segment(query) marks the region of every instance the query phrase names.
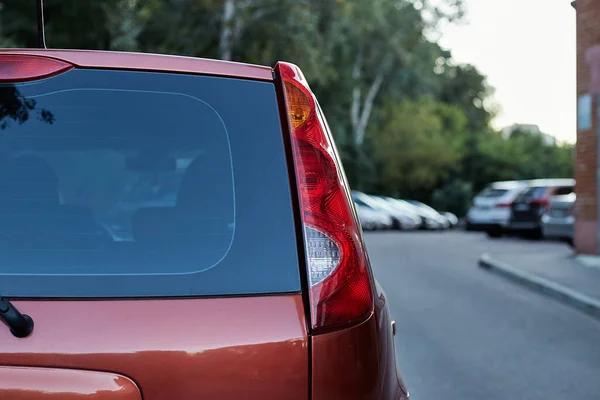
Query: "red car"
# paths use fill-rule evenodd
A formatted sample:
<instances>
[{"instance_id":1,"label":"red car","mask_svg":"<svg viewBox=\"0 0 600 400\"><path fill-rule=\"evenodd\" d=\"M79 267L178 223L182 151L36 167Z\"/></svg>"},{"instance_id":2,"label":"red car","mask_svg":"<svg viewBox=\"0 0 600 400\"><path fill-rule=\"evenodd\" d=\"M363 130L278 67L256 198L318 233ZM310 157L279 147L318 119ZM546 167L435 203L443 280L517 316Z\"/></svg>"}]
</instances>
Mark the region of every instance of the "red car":
<instances>
[{"instance_id":1,"label":"red car","mask_svg":"<svg viewBox=\"0 0 600 400\"><path fill-rule=\"evenodd\" d=\"M6 400L304 399L405 399L409 397L396 368L392 323L384 294L374 279L346 179L326 120L299 67L281 61L274 68L184 57L92 51L32 50L0 49L0 296L0 398Z\"/></svg>"}]
</instances>

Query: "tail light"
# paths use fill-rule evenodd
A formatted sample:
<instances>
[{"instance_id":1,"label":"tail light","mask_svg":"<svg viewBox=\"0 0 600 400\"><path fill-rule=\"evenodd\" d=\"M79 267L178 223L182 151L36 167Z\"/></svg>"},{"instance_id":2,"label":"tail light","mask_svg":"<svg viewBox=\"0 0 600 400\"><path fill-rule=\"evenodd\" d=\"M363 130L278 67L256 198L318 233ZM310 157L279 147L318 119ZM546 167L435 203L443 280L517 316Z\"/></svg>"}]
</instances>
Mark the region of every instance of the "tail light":
<instances>
[{"instance_id":1,"label":"tail light","mask_svg":"<svg viewBox=\"0 0 600 400\"><path fill-rule=\"evenodd\" d=\"M496 208L509 208L513 205L512 204L511 202L504 202L496 204Z\"/></svg>"},{"instance_id":2,"label":"tail light","mask_svg":"<svg viewBox=\"0 0 600 400\"><path fill-rule=\"evenodd\" d=\"M291 135L291 141L304 234L311 315L311 325L314 330L334 327L359 320L373 311L373 300L371 275L354 209L351 205L350 191L330 133L316 101L298 66L281 62L275 67L282 79Z\"/></svg>"},{"instance_id":3,"label":"tail light","mask_svg":"<svg viewBox=\"0 0 600 400\"><path fill-rule=\"evenodd\" d=\"M46 78L59 74L73 68L73 65L56 59L45 57L25 55L0 54L0 83L20 82Z\"/></svg>"},{"instance_id":4,"label":"tail light","mask_svg":"<svg viewBox=\"0 0 600 400\"><path fill-rule=\"evenodd\" d=\"M530 202L533 204L537 204L542 211L547 212L549 211L550 207L550 203L548 198L538 198L540 199L535 199Z\"/></svg>"}]
</instances>

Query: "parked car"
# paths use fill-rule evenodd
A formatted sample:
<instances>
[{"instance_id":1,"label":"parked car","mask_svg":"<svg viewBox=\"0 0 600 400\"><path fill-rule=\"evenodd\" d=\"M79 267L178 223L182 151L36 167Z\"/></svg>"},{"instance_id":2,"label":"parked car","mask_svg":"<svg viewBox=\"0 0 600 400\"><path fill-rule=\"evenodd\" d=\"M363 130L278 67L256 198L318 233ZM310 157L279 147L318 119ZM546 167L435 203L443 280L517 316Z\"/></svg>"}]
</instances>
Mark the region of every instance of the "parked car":
<instances>
[{"instance_id":1,"label":"parked car","mask_svg":"<svg viewBox=\"0 0 600 400\"><path fill-rule=\"evenodd\" d=\"M359 191L354 190L350 193L355 204L366 207L370 208L378 213L386 215L392 222L391 229L401 229L401 223L398 217L393 215L389 210L383 207L380 203L370 196L364 193Z\"/></svg>"},{"instance_id":2,"label":"parked car","mask_svg":"<svg viewBox=\"0 0 600 400\"><path fill-rule=\"evenodd\" d=\"M151 400L174 399L366 399L408 399L408 394L396 370L392 321L383 290L374 277L339 156L322 111L299 67L280 61L275 68L187 57L78 50L0 50L0 205L0 295L0 387L0 398L114 398ZM118 237L105 227L118 226ZM167 200L157 207L156 198Z\"/></svg>"},{"instance_id":3,"label":"parked car","mask_svg":"<svg viewBox=\"0 0 600 400\"><path fill-rule=\"evenodd\" d=\"M410 209L396 202L392 198L383 196L371 196L376 198L377 201L381 202L382 207L389 208L395 212L397 212L401 222L402 229L407 230L411 230L419 228L421 223L421 219L417 213Z\"/></svg>"},{"instance_id":4,"label":"parked car","mask_svg":"<svg viewBox=\"0 0 600 400\"><path fill-rule=\"evenodd\" d=\"M416 223L416 228L423 230L430 229L434 230L439 229L439 223L436 219L431 217L429 213L410 203L406 201L401 199L397 199L389 197L385 199L394 204L395 207L398 207L404 210L411 215L414 219Z\"/></svg>"},{"instance_id":5,"label":"parked car","mask_svg":"<svg viewBox=\"0 0 600 400\"><path fill-rule=\"evenodd\" d=\"M554 196L550 198L548 210L542 216L541 220L542 224L542 229L544 237L561 239L573 245L574 229L576 194L571 192L571 194Z\"/></svg>"},{"instance_id":6,"label":"parked car","mask_svg":"<svg viewBox=\"0 0 600 400\"><path fill-rule=\"evenodd\" d=\"M508 226L512 213L511 206L516 197L525 191L529 185L528 181L504 181L502 182L495 182L488 185L474 198L472 207L468 210L465 229L470 230L474 230L487 232L490 236L499 236Z\"/></svg>"},{"instance_id":7,"label":"parked car","mask_svg":"<svg viewBox=\"0 0 600 400\"><path fill-rule=\"evenodd\" d=\"M376 222L374 217L375 211L367 207L359 204L355 204L355 206L359 220L361 226L364 231L372 230L376 230Z\"/></svg>"},{"instance_id":8,"label":"parked car","mask_svg":"<svg viewBox=\"0 0 600 400\"><path fill-rule=\"evenodd\" d=\"M371 196L362 192L354 190L352 193L352 197L355 203L368 206L380 212L387 214L392 220L392 229L399 230L403 229L403 219L406 217L403 213L396 209L395 209L385 202L375 196Z\"/></svg>"},{"instance_id":9,"label":"parked car","mask_svg":"<svg viewBox=\"0 0 600 400\"><path fill-rule=\"evenodd\" d=\"M374 209L369 206L362 204L355 203L360 222L364 230L378 230L391 229L393 224L392 218L386 213Z\"/></svg>"},{"instance_id":10,"label":"parked car","mask_svg":"<svg viewBox=\"0 0 600 400\"><path fill-rule=\"evenodd\" d=\"M573 193L575 185L575 179L542 179L531 181L529 187L515 199L511 206L512 214L508 228L514 231L538 238L542 237L541 217L548 209L551 197L567 195Z\"/></svg>"},{"instance_id":11,"label":"parked car","mask_svg":"<svg viewBox=\"0 0 600 400\"><path fill-rule=\"evenodd\" d=\"M429 206L421 202L413 200L406 200L406 201L422 210L425 214L431 220L435 221L434 225L436 226L435 229L445 229L449 228L450 224L448 220L436 210Z\"/></svg>"},{"instance_id":12,"label":"parked car","mask_svg":"<svg viewBox=\"0 0 600 400\"><path fill-rule=\"evenodd\" d=\"M449 221L451 229L457 226L459 222L459 221L458 217L454 214L449 212L442 212L441 214Z\"/></svg>"}]
</instances>

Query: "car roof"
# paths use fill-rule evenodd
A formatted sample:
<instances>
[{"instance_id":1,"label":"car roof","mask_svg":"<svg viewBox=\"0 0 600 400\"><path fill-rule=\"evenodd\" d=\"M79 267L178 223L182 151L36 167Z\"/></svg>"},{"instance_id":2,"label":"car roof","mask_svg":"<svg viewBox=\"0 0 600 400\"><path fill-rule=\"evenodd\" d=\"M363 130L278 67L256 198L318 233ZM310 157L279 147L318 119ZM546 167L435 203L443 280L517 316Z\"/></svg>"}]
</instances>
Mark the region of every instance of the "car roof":
<instances>
[{"instance_id":1,"label":"car roof","mask_svg":"<svg viewBox=\"0 0 600 400\"><path fill-rule=\"evenodd\" d=\"M576 181L574 180L576 179L538 179L530 181L530 187L537 187L550 186L548 187L557 186L574 186Z\"/></svg>"},{"instance_id":2,"label":"car roof","mask_svg":"<svg viewBox=\"0 0 600 400\"><path fill-rule=\"evenodd\" d=\"M491 188L498 189L513 189L521 187L526 186L528 185L528 181L520 180L516 181L505 181L493 182L489 185Z\"/></svg>"},{"instance_id":3,"label":"car roof","mask_svg":"<svg viewBox=\"0 0 600 400\"><path fill-rule=\"evenodd\" d=\"M270 67L227 61L180 56L143 53L117 52L113 51L83 50L30 49L29 49L0 49L0 55L28 55L49 57L67 62L81 68L118 69L152 71L187 73L197 73L209 75L236 77L268 81L274 81L273 69Z\"/></svg>"}]
</instances>

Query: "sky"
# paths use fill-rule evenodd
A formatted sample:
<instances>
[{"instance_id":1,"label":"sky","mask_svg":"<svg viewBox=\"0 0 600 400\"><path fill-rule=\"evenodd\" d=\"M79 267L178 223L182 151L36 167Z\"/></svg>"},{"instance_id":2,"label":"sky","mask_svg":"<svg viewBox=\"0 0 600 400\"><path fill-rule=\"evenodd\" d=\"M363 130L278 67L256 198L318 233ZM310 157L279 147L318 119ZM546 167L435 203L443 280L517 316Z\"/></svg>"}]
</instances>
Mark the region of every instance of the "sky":
<instances>
[{"instance_id":1,"label":"sky","mask_svg":"<svg viewBox=\"0 0 600 400\"><path fill-rule=\"evenodd\" d=\"M464 23L443 28L440 42L441 46L452 51L453 57L457 62L474 64L488 79L488 83L496 89L494 98L501 108L501 112L492 124L499 129L514 123L536 124L544 132L552 135L563 141L576 142L576 16L570 0L465 0L467 7L467 15Z\"/></svg>"}]
</instances>

